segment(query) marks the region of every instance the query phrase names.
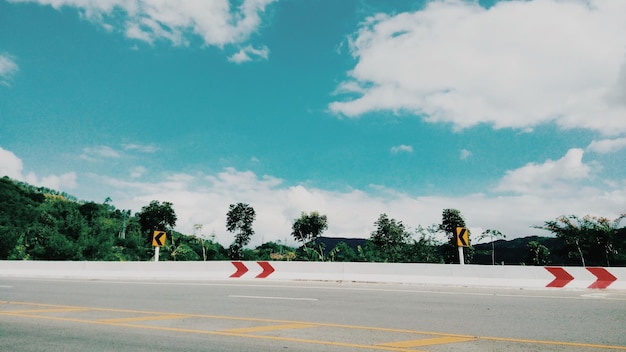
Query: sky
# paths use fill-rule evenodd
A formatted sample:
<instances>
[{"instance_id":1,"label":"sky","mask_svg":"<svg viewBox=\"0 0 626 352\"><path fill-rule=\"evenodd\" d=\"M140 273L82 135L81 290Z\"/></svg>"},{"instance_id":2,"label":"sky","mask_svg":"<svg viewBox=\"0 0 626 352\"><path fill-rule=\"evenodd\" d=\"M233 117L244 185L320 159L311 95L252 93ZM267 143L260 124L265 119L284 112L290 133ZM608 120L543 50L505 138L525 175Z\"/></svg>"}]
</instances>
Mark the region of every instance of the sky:
<instances>
[{"instance_id":1,"label":"sky","mask_svg":"<svg viewBox=\"0 0 626 352\"><path fill-rule=\"evenodd\" d=\"M563 215L618 217L626 206L626 0L509 0L505 1L417 0L380 1L376 0L176 0L0 0L0 175L62 191L85 201L103 202L109 197L115 207L137 212L154 200L171 202L178 217L176 231L207 237L213 234L218 242L229 246L234 237L224 229L229 204L247 202L257 211L251 247L270 240L295 244L290 235L292 223L303 212L317 211L328 216L328 237L368 238L382 212L402 222L410 231L440 223L443 208L460 209L475 242L485 229L497 229L509 239L551 233L533 227Z\"/></svg>"}]
</instances>

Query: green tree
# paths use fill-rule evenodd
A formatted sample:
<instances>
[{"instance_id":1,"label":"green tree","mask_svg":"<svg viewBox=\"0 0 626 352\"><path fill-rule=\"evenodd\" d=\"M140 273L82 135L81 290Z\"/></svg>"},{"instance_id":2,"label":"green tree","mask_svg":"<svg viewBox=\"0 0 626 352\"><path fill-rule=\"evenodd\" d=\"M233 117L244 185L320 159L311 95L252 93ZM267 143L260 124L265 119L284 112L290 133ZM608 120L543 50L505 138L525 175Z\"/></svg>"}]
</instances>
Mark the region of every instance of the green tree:
<instances>
[{"instance_id":1,"label":"green tree","mask_svg":"<svg viewBox=\"0 0 626 352\"><path fill-rule=\"evenodd\" d=\"M492 265L495 265L495 250L494 237L495 239L502 238L500 239L506 238L506 236L498 230L491 229L487 229L477 238L479 239L490 238L491 245L492 249L491 248Z\"/></svg>"},{"instance_id":2,"label":"green tree","mask_svg":"<svg viewBox=\"0 0 626 352\"><path fill-rule=\"evenodd\" d=\"M458 250L456 242L456 228L459 227L466 228L466 223L460 211L456 209L444 209L442 213L442 221L439 227L440 231L444 232L448 238L448 242L442 245L442 253L446 263L453 263L458 262ZM463 248L465 261L466 263L470 262L473 255L473 250L470 248Z\"/></svg>"},{"instance_id":3,"label":"green tree","mask_svg":"<svg viewBox=\"0 0 626 352\"><path fill-rule=\"evenodd\" d=\"M549 249L545 246L536 241L530 241L527 245L528 252L525 263L529 265L541 266L546 265L550 263L549 259L550 253Z\"/></svg>"},{"instance_id":4,"label":"green tree","mask_svg":"<svg viewBox=\"0 0 626 352\"><path fill-rule=\"evenodd\" d=\"M411 236L406 230L402 222L395 219L390 219L386 214L382 213L374 224L376 226L376 230L371 233L370 239L374 245L380 248L381 252L386 256L386 261L395 262L401 262L406 260L403 257L403 250L405 246L410 240Z\"/></svg>"},{"instance_id":5,"label":"green tree","mask_svg":"<svg viewBox=\"0 0 626 352\"><path fill-rule=\"evenodd\" d=\"M330 261L343 262L351 262L356 261L357 255L353 249L349 245L342 241L341 240L329 253L329 257Z\"/></svg>"},{"instance_id":6,"label":"green tree","mask_svg":"<svg viewBox=\"0 0 626 352\"><path fill-rule=\"evenodd\" d=\"M311 259L312 254L319 260L324 261L324 249L321 244L316 247L316 240L328 227L327 216L319 214L316 210L310 213L302 212L300 217L293 222L291 234L295 240L303 244L303 252L307 255L307 259Z\"/></svg>"},{"instance_id":7,"label":"green tree","mask_svg":"<svg viewBox=\"0 0 626 352\"><path fill-rule=\"evenodd\" d=\"M234 241L229 250L230 256L233 259L241 259L243 255L243 247L249 243L251 238L254 234L252 224L256 217L256 214L253 208L249 204L243 203L239 203L235 204L230 204L226 224L227 231L235 234Z\"/></svg>"},{"instance_id":8,"label":"green tree","mask_svg":"<svg viewBox=\"0 0 626 352\"><path fill-rule=\"evenodd\" d=\"M151 237L154 230L169 231L175 226L177 219L176 213L173 208L173 204L169 202L164 202L162 203L156 200L152 200L149 205L142 207L141 211L135 215L138 219L141 226L142 232L148 235L148 238L151 242Z\"/></svg>"},{"instance_id":9,"label":"green tree","mask_svg":"<svg viewBox=\"0 0 626 352\"><path fill-rule=\"evenodd\" d=\"M438 230L438 225L433 225L426 228L419 226L416 231L418 238L417 240L413 239L406 247L406 253L405 257L407 262L428 263L443 263L443 258L439 249L441 243L434 237Z\"/></svg>"},{"instance_id":10,"label":"green tree","mask_svg":"<svg viewBox=\"0 0 626 352\"><path fill-rule=\"evenodd\" d=\"M613 221L607 218L587 215L580 219L577 215L562 216L552 221L546 221L543 226L535 226L538 228L550 231L563 241L569 258L580 260L581 266L594 265L609 265L623 263L623 255L626 245L626 240L623 235L625 229L619 227L620 223L626 216L626 214L623 214Z\"/></svg>"}]
</instances>

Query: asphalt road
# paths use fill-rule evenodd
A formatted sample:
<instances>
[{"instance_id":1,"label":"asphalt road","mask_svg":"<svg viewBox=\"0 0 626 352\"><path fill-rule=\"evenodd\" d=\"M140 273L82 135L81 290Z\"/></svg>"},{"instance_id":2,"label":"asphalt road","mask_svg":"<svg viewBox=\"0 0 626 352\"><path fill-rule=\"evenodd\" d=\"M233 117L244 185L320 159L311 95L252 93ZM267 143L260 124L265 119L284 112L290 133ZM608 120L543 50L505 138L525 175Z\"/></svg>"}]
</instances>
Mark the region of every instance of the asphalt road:
<instances>
[{"instance_id":1,"label":"asphalt road","mask_svg":"<svg viewBox=\"0 0 626 352\"><path fill-rule=\"evenodd\" d=\"M199 282L131 282L109 281L0 279L0 351L222 351L226 352L257 351L508 351L626 351L626 291L516 290L376 284L357 284L318 282L281 282L258 280L242 281L238 280Z\"/></svg>"}]
</instances>

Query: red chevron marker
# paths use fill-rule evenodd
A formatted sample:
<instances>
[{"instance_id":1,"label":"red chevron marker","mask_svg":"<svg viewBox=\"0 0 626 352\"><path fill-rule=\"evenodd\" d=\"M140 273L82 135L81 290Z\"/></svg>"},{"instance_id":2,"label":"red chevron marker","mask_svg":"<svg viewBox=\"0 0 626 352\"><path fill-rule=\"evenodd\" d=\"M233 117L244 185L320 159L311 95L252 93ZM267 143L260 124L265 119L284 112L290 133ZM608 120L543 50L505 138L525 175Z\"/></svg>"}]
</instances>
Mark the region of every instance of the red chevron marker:
<instances>
[{"instance_id":1,"label":"red chevron marker","mask_svg":"<svg viewBox=\"0 0 626 352\"><path fill-rule=\"evenodd\" d=\"M587 268L587 270L597 277L597 280L588 287L594 289L605 289L618 279L610 273L604 268Z\"/></svg>"},{"instance_id":2,"label":"red chevron marker","mask_svg":"<svg viewBox=\"0 0 626 352\"><path fill-rule=\"evenodd\" d=\"M248 268L241 262L237 262L233 261L232 264L236 267L237 271L230 276L230 278L238 278L242 276L247 272L248 272Z\"/></svg>"},{"instance_id":3,"label":"red chevron marker","mask_svg":"<svg viewBox=\"0 0 626 352\"><path fill-rule=\"evenodd\" d=\"M570 282L575 278L566 271L560 267L545 267L545 269L555 276L555 279L545 287L561 288L566 286Z\"/></svg>"},{"instance_id":4,"label":"red chevron marker","mask_svg":"<svg viewBox=\"0 0 626 352\"><path fill-rule=\"evenodd\" d=\"M269 262L257 262L261 267L263 270L260 274L255 277L256 278L265 278L267 277L275 271L275 270Z\"/></svg>"}]
</instances>

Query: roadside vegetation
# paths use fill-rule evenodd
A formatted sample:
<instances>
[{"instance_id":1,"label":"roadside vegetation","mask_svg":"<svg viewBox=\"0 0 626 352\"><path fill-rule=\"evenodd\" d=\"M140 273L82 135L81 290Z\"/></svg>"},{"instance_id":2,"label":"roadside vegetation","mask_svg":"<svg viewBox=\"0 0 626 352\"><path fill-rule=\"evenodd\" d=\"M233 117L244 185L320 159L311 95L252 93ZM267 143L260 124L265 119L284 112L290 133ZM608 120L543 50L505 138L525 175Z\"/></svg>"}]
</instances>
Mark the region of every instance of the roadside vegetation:
<instances>
[{"instance_id":1,"label":"roadside vegetation","mask_svg":"<svg viewBox=\"0 0 626 352\"><path fill-rule=\"evenodd\" d=\"M451 263L458 262L458 251L456 245L456 227L468 227L460 211L456 209L443 209L441 223L409 230L402 222L383 213L373 221L374 229L367 239L355 238L338 239L321 236L329 227L327 216L319 212L302 212L299 218L293 220L291 236L301 246L291 247L279 242L266 242L255 248L246 248L254 234L255 211L252 205L240 202L231 204L225 211L227 218L225 229L233 235L233 242L227 248L215 241L215 236L205 237L175 232L177 217L172 203L154 200L133 215L130 210L116 209L108 198L104 203L79 201L70 195L45 188L33 186L4 177L0 179L0 260L49 260L144 261L151 260L153 255L152 234L154 230L167 231L167 241L160 251L160 261L260 260L342 261L365 262ZM626 213L614 220L601 217L569 215L546 221L541 225L533 226L547 231L547 237L528 237L505 241L506 235L495 229L489 229L480 234L472 234L471 238L489 239L490 242L464 248L465 262L477 264L616 266L626 266L626 228L621 223ZM446 239L443 243L437 239L442 233ZM196 225L195 230L201 230L202 225Z\"/></svg>"}]
</instances>

